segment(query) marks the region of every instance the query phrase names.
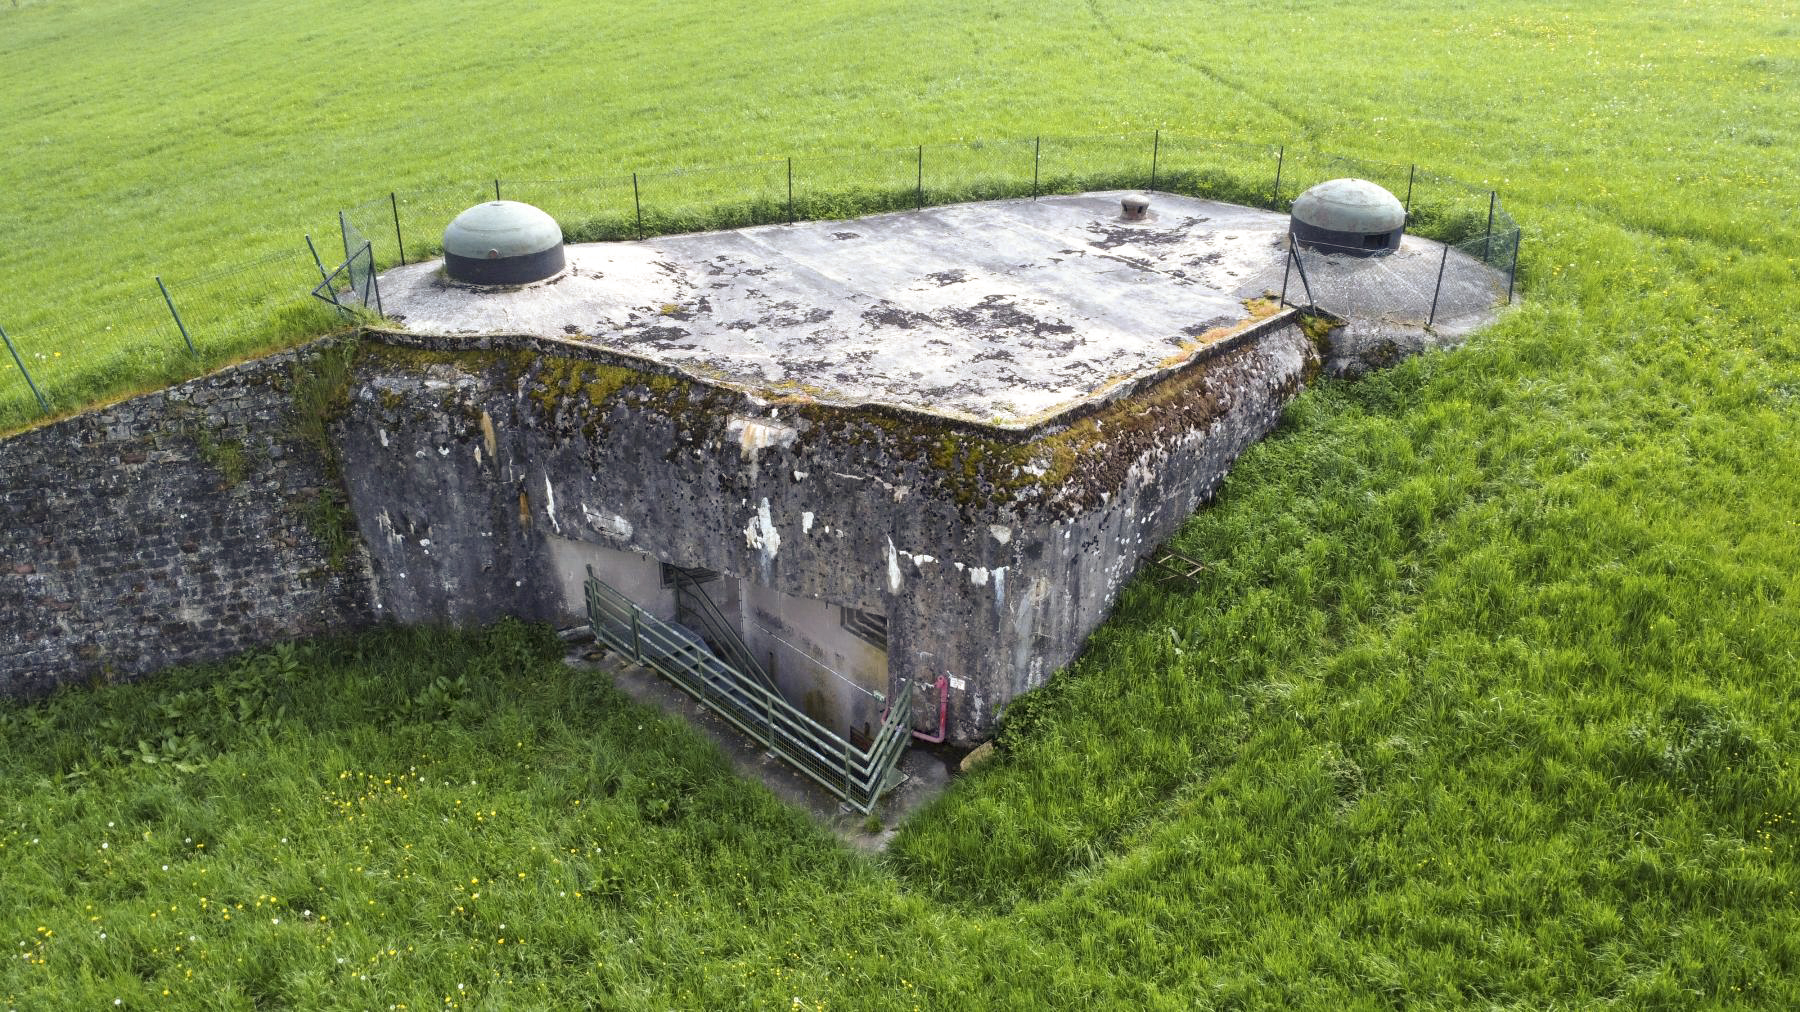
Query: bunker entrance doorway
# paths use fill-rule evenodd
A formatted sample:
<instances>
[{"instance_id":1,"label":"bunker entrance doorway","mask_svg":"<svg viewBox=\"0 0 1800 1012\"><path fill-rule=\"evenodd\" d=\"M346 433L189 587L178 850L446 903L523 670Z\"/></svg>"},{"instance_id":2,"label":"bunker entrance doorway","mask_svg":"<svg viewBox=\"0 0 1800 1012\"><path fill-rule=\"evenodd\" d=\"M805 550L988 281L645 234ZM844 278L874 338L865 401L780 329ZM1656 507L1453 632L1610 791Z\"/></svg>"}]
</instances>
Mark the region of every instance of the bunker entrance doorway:
<instances>
[{"instance_id":1,"label":"bunker entrance doorway","mask_svg":"<svg viewBox=\"0 0 1800 1012\"><path fill-rule=\"evenodd\" d=\"M662 585L675 593L675 622L697 633L714 654L769 691L780 691L767 669L760 664L744 642L733 622L708 593L707 584L714 584L716 591L730 591L732 611L736 611L740 595L736 593L736 581L725 581L714 571L662 563L661 567Z\"/></svg>"},{"instance_id":2,"label":"bunker entrance doorway","mask_svg":"<svg viewBox=\"0 0 1800 1012\"><path fill-rule=\"evenodd\" d=\"M910 686L902 682L894 691L861 743L834 731L788 701L767 680L722 659L698 632L658 617L598 577L590 564L583 587L589 625L598 640L656 671L783 760L861 812L871 812L882 794L898 779L894 768L910 741ZM728 651L751 649L741 643Z\"/></svg>"}]
</instances>

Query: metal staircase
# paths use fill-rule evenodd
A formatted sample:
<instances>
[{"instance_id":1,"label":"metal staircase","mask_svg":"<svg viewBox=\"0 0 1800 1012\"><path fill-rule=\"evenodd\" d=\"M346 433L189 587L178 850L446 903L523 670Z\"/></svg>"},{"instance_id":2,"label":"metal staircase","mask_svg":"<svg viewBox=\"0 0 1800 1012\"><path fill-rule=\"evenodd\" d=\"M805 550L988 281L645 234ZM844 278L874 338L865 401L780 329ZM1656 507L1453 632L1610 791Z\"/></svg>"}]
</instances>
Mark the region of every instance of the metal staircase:
<instances>
[{"instance_id":1,"label":"metal staircase","mask_svg":"<svg viewBox=\"0 0 1800 1012\"><path fill-rule=\"evenodd\" d=\"M757 661L736 630L707 595L695 571L676 566L668 566L676 594L677 621L696 630L719 657L772 692L779 692L771 677Z\"/></svg>"},{"instance_id":2,"label":"metal staircase","mask_svg":"<svg viewBox=\"0 0 1800 1012\"><path fill-rule=\"evenodd\" d=\"M895 767L910 741L911 686L903 681L897 688L868 747L862 749L782 699L758 667L753 674L722 658L682 626L660 620L596 577L590 567L585 586L589 624L598 640L620 653L652 668L764 747L861 813L871 813L882 794L900 778ZM731 638L747 656L734 632Z\"/></svg>"}]
</instances>

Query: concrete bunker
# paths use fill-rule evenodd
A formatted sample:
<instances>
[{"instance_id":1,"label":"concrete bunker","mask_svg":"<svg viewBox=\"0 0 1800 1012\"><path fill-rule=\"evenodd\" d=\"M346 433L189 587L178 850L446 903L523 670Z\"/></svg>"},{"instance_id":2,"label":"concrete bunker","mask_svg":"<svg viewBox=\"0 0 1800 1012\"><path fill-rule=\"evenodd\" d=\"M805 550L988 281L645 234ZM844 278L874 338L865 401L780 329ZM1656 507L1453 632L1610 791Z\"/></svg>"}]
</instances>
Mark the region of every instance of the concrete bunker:
<instances>
[{"instance_id":1,"label":"concrete bunker","mask_svg":"<svg viewBox=\"0 0 1800 1012\"><path fill-rule=\"evenodd\" d=\"M394 269L380 279L395 328L371 332L344 425L346 484L371 555L380 607L399 621L480 621L500 612L569 622L581 618L586 573L745 668L760 668L787 701L851 741L864 742L905 693L917 734L967 744L987 738L1006 703L1073 659L1142 560L1214 492L1235 457L1274 426L1284 406L1332 355L1268 294L1280 287L1289 221L1279 214L1165 194L1136 219L1127 194L1105 193L953 206L872 217L572 247L557 285L479 291L436 284L433 262ZM1472 283L1451 296L1466 319L1495 311L1495 286Z\"/></svg>"}]
</instances>

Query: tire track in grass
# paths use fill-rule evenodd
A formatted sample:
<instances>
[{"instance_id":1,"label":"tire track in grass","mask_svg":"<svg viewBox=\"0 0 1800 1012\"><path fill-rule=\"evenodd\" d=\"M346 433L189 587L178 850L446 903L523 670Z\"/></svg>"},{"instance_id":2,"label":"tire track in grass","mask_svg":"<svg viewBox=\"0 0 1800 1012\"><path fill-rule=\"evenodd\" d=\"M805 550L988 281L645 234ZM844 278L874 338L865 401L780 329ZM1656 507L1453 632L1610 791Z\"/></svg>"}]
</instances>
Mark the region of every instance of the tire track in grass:
<instances>
[{"instance_id":1,"label":"tire track in grass","mask_svg":"<svg viewBox=\"0 0 1800 1012\"><path fill-rule=\"evenodd\" d=\"M1246 86L1223 75L1204 61L1185 56L1168 48L1153 44L1133 35L1121 31L1115 26L1111 17L1102 10L1098 0L1083 0L1090 15L1103 31L1118 45L1133 48L1164 59L1193 71L1227 91L1237 94L1268 110L1287 123L1297 126L1300 130L1300 140L1310 140L1316 135L1316 127L1294 110L1252 91Z\"/></svg>"}]
</instances>

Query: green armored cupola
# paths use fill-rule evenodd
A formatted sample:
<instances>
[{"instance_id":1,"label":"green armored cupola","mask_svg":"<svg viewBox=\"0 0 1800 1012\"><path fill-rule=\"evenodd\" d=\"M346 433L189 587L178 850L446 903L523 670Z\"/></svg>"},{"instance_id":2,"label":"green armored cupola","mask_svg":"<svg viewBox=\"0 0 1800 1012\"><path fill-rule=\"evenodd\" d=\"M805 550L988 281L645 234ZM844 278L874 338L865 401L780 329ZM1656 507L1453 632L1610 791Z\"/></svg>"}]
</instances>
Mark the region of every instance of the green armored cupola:
<instances>
[{"instance_id":1,"label":"green armored cupola","mask_svg":"<svg viewBox=\"0 0 1800 1012\"><path fill-rule=\"evenodd\" d=\"M516 285L545 280L560 273L566 265L562 229L549 214L530 204L507 200L495 200L479 204L460 213L448 224L443 237L446 270L452 280L472 285Z\"/></svg>"},{"instance_id":2,"label":"green armored cupola","mask_svg":"<svg viewBox=\"0 0 1800 1012\"><path fill-rule=\"evenodd\" d=\"M1320 183L1303 192L1292 204L1290 227L1295 241L1325 253L1361 256L1384 255L1398 249L1403 236L1407 213L1400 201L1378 184L1363 179L1343 178Z\"/></svg>"}]
</instances>

